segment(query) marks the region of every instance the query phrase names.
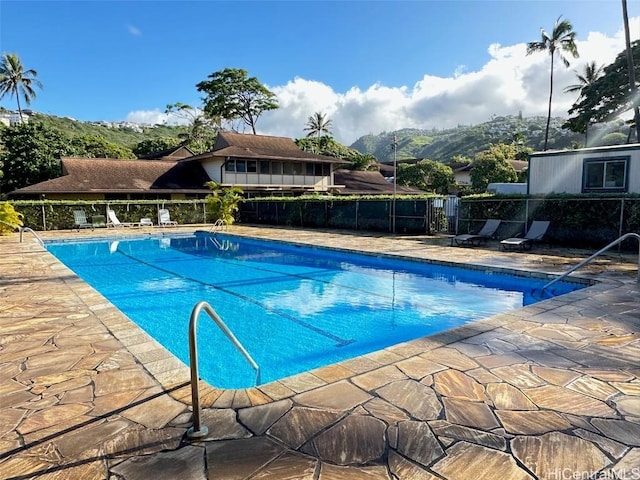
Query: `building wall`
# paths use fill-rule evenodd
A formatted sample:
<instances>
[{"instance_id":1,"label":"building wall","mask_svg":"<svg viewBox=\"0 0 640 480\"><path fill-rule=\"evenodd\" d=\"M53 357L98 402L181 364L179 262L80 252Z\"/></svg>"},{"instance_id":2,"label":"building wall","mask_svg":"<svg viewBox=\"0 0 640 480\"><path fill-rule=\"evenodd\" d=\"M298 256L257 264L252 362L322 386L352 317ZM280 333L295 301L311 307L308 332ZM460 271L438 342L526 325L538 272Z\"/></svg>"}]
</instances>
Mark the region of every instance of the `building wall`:
<instances>
[{"instance_id":1,"label":"building wall","mask_svg":"<svg viewBox=\"0 0 640 480\"><path fill-rule=\"evenodd\" d=\"M306 175L271 174L230 172L224 170L224 162L222 158L214 158L202 162L202 166L207 174L213 181L224 184L232 184L244 188L244 186L275 186L284 188L307 187L311 190L320 191L327 191L333 184L333 168L331 168L331 174L326 176Z\"/></svg>"},{"instance_id":2,"label":"building wall","mask_svg":"<svg viewBox=\"0 0 640 480\"><path fill-rule=\"evenodd\" d=\"M626 193L640 193L640 144L628 145L543 153L535 153L530 156L529 164L528 193L534 195L539 194L562 193L569 193L576 194L583 193L583 179L585 159L603 159L621 157L629 157L627 174L628 188Z\"/></svg>"}]
</instances>

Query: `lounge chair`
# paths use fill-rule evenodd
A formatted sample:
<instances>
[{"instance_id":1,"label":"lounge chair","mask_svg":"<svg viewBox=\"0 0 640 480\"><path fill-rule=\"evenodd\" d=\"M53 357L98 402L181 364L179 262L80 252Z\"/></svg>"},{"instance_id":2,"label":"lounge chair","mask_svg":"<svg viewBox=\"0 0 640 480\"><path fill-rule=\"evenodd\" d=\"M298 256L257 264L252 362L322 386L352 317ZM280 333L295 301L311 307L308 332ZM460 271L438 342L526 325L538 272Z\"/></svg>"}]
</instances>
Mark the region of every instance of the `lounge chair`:
<instances>
[{"instance_id":1,"label":"lounge chair","mask_svg":"<svg viewBox=\"0 0 640 480\"><path fill-rule=\"evenodd\" d=\"M488 239L493 238L502 220L494 219L488 219L480 231L475 234L463 234L452 237L451 244L452 246L454 242L458 246L477 246Z\"/></svg>"},{"instance_id":2,"label":"lounge chair","mask_svg":"<svg viewBox=\"0 0 640 480\"><path fill-rule=\"evenodd\" d=\"M514 237L505 239L501 241L501 245L504 250L517 249L523 251L531 248L534 242L542 240L548 229L550 222L548 221L533 221L527 233L522 237Z\"/></svg>"},{"instance_id":3,"label":"lounge chair","mask_svg":"<svg viewBox=\"0 0 640 480\"><path fill-rule=\"evenodd\" d=\"M119 228L124 227L139 227L142 225L138 222L120 222L115 212L111 209L107 209L107 214L109 218L109 221L107 225L109 227Z\"/></svg>"},{"instance_id":4,"label":"lounge chair","mask_svg":"<svg viewBox=\"0 0 640 480\"><path fill-rule=\"evenodd\" d=\"M78 231L82 228L94 228L93 224L87 221L86 215L84 210L73 210L74 220L74 226Z\"/></svg>"},{"instance_id":5,"label":"lounge chair","mask_svg":"<svg viewBox=\"0 0 640 480\"><path fill-rule=\"evenodd\" d=\"M177 226L178 224L177 222L170 219L170 214L168 210L166 209L160 209L158 212L158 225L163 227L166 226Z\"/></svg>"}]
</instances>

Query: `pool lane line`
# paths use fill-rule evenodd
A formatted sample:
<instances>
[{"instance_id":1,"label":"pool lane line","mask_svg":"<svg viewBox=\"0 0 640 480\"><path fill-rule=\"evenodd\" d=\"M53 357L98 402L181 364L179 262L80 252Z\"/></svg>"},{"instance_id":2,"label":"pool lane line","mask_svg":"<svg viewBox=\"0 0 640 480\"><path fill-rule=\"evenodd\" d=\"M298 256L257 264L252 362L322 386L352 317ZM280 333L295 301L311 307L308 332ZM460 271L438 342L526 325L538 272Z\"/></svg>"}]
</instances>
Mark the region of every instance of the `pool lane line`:
<instances>
[{"instance_id":1,"label":"pool lane line","mask_svg":"<svg viewBox=\"0 0 640 480\"><path fill-rule=\"evenodd\" d=\"M330 339L336 342L338 347L342 347L350 344L355 343L356 339L344 339L340 337L307 322L305 322L285 312L267 306L249 297L217 285L208 283L198 279L194 279L162 267L153 264L137 258L120 250L116 250L116 252L139 263L168 274L194 282L206 287L210 287L225 293L236 297L253 304L269 312L273 313L289 320L320 335Z\"/></svg>"}]
</instances>

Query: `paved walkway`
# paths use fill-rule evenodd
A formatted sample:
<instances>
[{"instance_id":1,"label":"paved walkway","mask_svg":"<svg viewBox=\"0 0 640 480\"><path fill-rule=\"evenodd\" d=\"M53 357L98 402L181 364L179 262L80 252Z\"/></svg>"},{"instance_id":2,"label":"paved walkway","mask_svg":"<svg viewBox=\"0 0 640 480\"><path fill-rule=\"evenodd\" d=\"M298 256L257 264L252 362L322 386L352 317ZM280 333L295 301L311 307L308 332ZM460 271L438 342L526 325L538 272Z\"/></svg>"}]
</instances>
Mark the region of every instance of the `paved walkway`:
<instances>
[{"instance_id":1,"label":"paved walkway","mask_svg":"<svg viewBox=\"0 0 640 480\"><path fill-rule=\"evenodd\" d=\"M16 236L0 237L0 478L7 479L335 479L489 479L640 478L640 287L636 282L637 256L600 258L581 275L599 280L594 286L430 337L401 344L375 353L251 389L223 391L202 384L203 424L209 427L208 437L191 444L184 435L191 422L189 370L139 329L105 299L58 262L29 235L22 244ZM496 268L560 273L583 258L586 252L543 249L526 254L500 252L495 244L475 249L449 247L446 240L415 236L406 237L234 226L231 233L442 261L471 263L483 269ZM89 236L98 232L45 232L45 238ZM125 232L137 234L160 231L148 229ZM122 231L104 231L100 234L123 235Z\"/></svg>"}]
</instances>

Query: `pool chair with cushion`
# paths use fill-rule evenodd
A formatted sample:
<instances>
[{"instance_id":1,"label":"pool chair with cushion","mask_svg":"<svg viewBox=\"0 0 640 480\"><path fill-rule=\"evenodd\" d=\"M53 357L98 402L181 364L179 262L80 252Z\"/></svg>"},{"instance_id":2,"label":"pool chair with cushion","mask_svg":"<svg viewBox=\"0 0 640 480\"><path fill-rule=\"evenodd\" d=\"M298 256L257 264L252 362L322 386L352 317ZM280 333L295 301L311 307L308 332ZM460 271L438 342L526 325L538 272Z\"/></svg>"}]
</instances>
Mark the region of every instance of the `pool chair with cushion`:
<instances>
[{"instance_id":1,"label":"pool chair with cushion","mask_svg":"<svg viewBox=\"0 0 640 480\"><path fill-rule=\"evenodd\" d=\"M163 227L166 226L177 226L177 222L170 219L170 214L168 210L166 209L160 209L158 212L158 225Z\"/></svg>"},{"instance_id":2,"label":"pool chair with cushion","mask_svg":"<svg viewBox=\"0 0 640 480\"><path fill-rule=\"evenodd\" d=\"M479 232L472 234L461 234L451 238L451 245L455 244L458 246L478 246L483 242L491 238L493 238L502 220L494 219L488 219Z\"/></svg>"},{"instance_id":3,"label":"pool chair with cushion","mask_svg":"<svg viewBox=\"0 0 640 480\"><path fill-rule=\"evenodd\" d=\"M139 227L142 225L138 222L121 222L114 211L110 209L107 209L107 213L109 221L108 220L107 227L119 228L124 227Z\"/></svg>"},{"instance_id":4,"label":"pool chair with cushion","mask_svg":"<svg viewBox=\"0 0 640 480\"><path fill-rule=\"evenodd\" d=\"M88 221L84 210L73 210L74 220L74 228L78 230L78 231L82 228L94 228L93 224Z\"/></svg>"},{"instance_id":5,"label":"pool chair with cushion","mask_svg":"<svg viewBox=\"0 0 640 480\"><path fill-rule=\"evenodd\" d=\"M550 224L550 221L533 221L527 233L522 237L514 237L505 239L501 241L501 245L504 250L517 249L523 251L531 248L534 242L541 241L546 233Z\"/></svg>"}]
</instances>

